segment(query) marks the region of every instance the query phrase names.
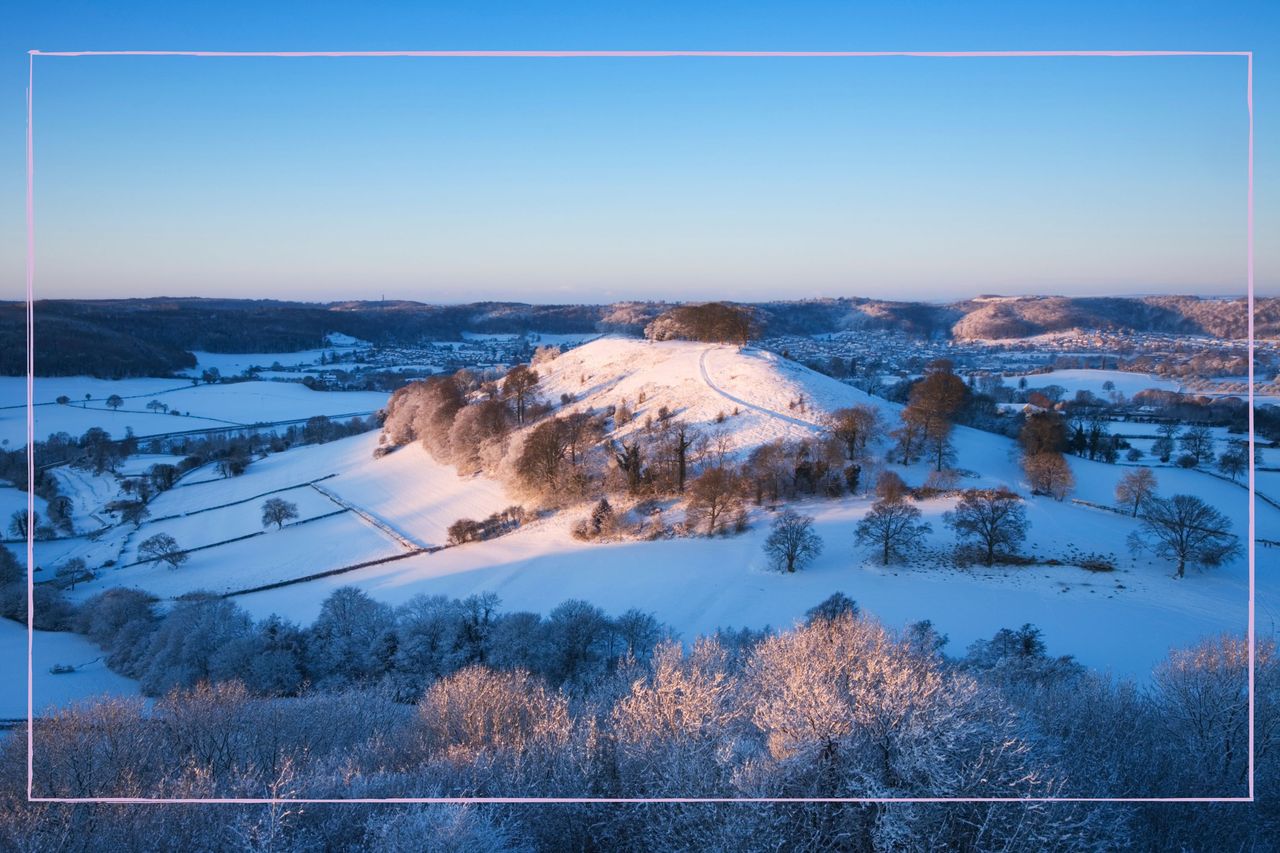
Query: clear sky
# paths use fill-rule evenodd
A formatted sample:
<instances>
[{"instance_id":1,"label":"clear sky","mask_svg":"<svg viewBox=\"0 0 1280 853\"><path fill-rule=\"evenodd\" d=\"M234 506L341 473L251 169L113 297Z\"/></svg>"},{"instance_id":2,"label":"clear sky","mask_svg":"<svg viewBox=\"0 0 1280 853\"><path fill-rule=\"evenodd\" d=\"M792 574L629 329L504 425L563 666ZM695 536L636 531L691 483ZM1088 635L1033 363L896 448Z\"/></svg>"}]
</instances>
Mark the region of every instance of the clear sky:
<instances>
[{"instance_id":1,"label":"clear sky","mask_svg":"<svg viewBox=\"0 0 1280 853\"><path fill-rule=\"evenodd\" d=\"M950 300L982 293L1240 293L1245 290L1246 64L1242 58L868 59L245 59L36 57L37 295L46 296L218 295L305 299L398 298L451 302L490 299L567 302L657 298L765 298L852 295ZM1277 185L1268 103L1280 103L1275 4L1074 4L1070 13L1035 4L750 4L721 8L631 3L601 14L589 6L473 3L455 5L354 4L161 6L45 4L0 35L6 50L5 162L0 257L9 293L22 295L26 49L744 49L748 50L1189 49L1256 51L1258 292L1278 292L1266 197Z\"/></svg>"}]
</instances>

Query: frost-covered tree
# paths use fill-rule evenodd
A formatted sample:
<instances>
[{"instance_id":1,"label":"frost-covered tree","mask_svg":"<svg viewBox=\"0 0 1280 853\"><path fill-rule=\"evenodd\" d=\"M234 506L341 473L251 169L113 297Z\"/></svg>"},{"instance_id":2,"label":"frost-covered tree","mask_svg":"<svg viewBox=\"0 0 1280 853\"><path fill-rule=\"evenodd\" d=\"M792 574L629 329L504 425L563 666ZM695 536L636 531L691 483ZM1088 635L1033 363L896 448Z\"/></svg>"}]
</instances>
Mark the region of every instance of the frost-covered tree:
<instances>
[{"instance_id":1,"label":"frost-covered tree","mask_svg":"<svg viewBox=\"0 0 1280 853\"><path fill-rule=\"evenodd\" d=\"M22 566L9 548L0 545L0 587L4 587L22 582L26 575Z\"/></svg>"},{"instance_id":2,"label":"frost-covered tree","mask_svg":"<svg viewBox=\"0 0 1280 853\"><path fill-rule=\"evenodd\" d=\"M921 521L922 514L919 509L903 500L882 500L877 501L859 522L855 530L855 539L859 544L871 547L878 551L884 565L915 548L932 529L929 523Z\"/></svg>"},{"instance_id":3,"label":"frost-covered tree","mask_svg":"<svg viewBox=\"0 0 1280 853\"><path fill-rule=\"evenodd\" d=\"M157 564L166 564L172 569L176 569L188 560L188 554L182 550L174 537L165 533L158 533L144 540L139 544L137 553L140 562L153 562Z\"/></svg>"},{"instance_id":4,"label":"frost-covered tree","mask_svg":"<svg viewBox=\"0 0 1280 853\"><path fill-rule=\"evenodd\" d=\"M212 662L215 656L230 643L250 633L253 626L252 619L233 602L210 594L197 594L178 601L152 634L148 643L141 680L142 691L149 696L161 695L175 687L189 687L214 677Z\"/></svg>"},{"instance_id":5,"label":"frost-covered tree","mask_svg":"<svg viewBox=\"0 0 1280 853\"><path fill-rule=\"evenodd\" d=\"M282 529L285 522L299 517L298 509L296 504L277 497L273 497L265 500L261 507L261 519L263 527L267 527L271 524L276 524L278 529Z\"/></svg>"},{"instance_id":6,"label":"frost-covered tree","mask_svg":"<svg viewBox=\"0 0 1280 853\"><path fill-rule=\"evenodd\" d=\"M1018 735L1016 720L993 693L968 676L946 666L937 655L924 654L914 641L894 635L873 620L843 616L765 638L756 648L747 667L746 695L751 696L751 720L764 736L771 772L767 790L820 791L827 796L891 795L926 790L957 796L1046 790L1028 759L1029 744ZM871 826L844 823L847 833L871 833Z\"/></svg>"},{"instance_id":7,"label":"frost-covered tree","mask_svg":"<svg viewBox=\"0 0 1280 853\"><path fill-rule=\"evenodd\" d=\"M1165 737L1172 741L1167 745L1178 755L1200 757L1186 773L1192 783L1221 796L1239 795L1248 790L1250 709L1249 698L1249 644L1244 636L1225 635L1207 638L1193 648L1175 650L1156 668L1152 679ZM1273 698L1277 664L1275 639L1263 638L1256 644L1255 683L1259 695L1255 724L1256 747L1265 753L1277 745L1277 714L1266 700Z\"/></svg>"},{"instance_id":8,"label":"frost-covered tree","mask_svg":"<svg viewBox=\"0 0 1280 853\"><path fill-rule=\"evenodd\" d=\"M1021 497L1004 487L996 489L970 489L965 491L954 509L944 515L944 521L955 533L960 542L975 542L984 555L986 564L992 565L999 551L1016 549L1024 539L1029 525Z\"/></svg>"},{"instance_id":9,"label":"frost-covered tree","mask_svg":"<svg viewBox=\"0 0 1280 853\"><path fill-rule=\"evenodd\" d=\"M528 760L566 743L572 726L567 702L564 697L547 689L538 679L523 671L497 672L480 667L469 667L438 681L429 688L418 705L418 724L423 743L430 752L449 756L456 761L499 755L519 756Z\"/></svg>"},{"instance_id":10,"label":"frost-covered tree","mask_svg":"<svg viewBox=\"0 0 1280 853\"><path fill-rule=\"evenodd\" d=\"M616 739L619 783L623 792L630 796L715 796L730 780L731 767L718 758L743 728L746 706L738 694L740 683L728 673L726 652L717 641L701 638L686 655L678 642L665 642L656 649L647 675L633 681L629 691L614 705L609 723Z\"/></svg>"},{"instance_id":11,"label":"frost-covered tree","mask_svg":"<svg viewBox=\"0 0 1280 853\"><path fill-rule=\"evenodd\" d=\"M1156 494L1157 479L1154 473L1148 468L1142 467L1128 471L1119 479L1115 491L1116 502L1121 506L1129 509L1132 516L1136 517L1143 504Z\"/></svg>"},{"instance_id":12,"label":"frost-covered tree","mask_svg":"<svg viewBox=\"0 0 1280 853\"><path fill-rule=\"evenodd\" d=\"M776 516L772 524L770 533L763 546L771 567L775 570L791 573L804 568L823 551L822 538L813 530L813 517L803 516L789 509Z\"/></svg>"},{"instance_id":13,"label":"frost-covered tree","mask_svg":"<svg viewBox=\"0 0 1280 853\"><path fill-rule=\"evenodd\" d=\"M1153 497L1146 501L1139 529L1129 536L1130 549L1136 553L1149 550L1161 558L1177 563L1176 577L1183 578L1187 564L1208 567L1219 565L1235 556L1240 550L1238 539L1231 531L1231 522L1223 513L1193 495L1179 494L1166 499Z\"/></svg>"},{"instance_id":14,"label":"frost-covered tree","mask_svg":"<svg viewBox=\"0 0 1280 853\"><path fill-rule=\"evenodd\" d=\"M394 625L393 613L388 606L369 597L367 593L355 587L342 587L333 591L323 603L319 615L308 632L307 668L316 680L339 684L361 681L372 677L378 669L376 657L376 640Z\"/></svg>"}]
</instances>

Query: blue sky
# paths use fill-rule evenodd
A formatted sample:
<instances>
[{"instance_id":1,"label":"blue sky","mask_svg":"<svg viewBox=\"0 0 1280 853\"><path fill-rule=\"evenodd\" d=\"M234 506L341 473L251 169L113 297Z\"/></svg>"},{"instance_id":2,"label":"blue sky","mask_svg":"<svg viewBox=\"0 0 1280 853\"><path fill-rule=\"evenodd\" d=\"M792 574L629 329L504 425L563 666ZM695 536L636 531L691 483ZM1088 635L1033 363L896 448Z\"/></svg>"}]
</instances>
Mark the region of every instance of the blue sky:
<instances>
[{"instance_id":1,"label":"blue sky","mask_svg":"<svg viewBox=\"0 0 1280 853\"><path fill-rule=\"evenodd\" d=\"M241 59L36 57L37 294L48 296L218 295L309 299L392 298L458 302L484 298L569 302L641 298L765 298L840 295L946 299L985 293L1240 293L1245 289L1245 67L1240 58L1074 59ZM475 3L187 7L52 4L30 11L2 36L8 89L3 152L0 264L9 293L22 294L26 49L376 50L385 49L739 49L752 50L1198 49L1256 51L1258 290L1278 292L1267 200L1277 183L1267 104L1280 100L1280 76L1272 72L1277 16L1269 4L1075 4L1069 13L1046 4L798 4L591 6Z\"/></svg>"}]
</instances>

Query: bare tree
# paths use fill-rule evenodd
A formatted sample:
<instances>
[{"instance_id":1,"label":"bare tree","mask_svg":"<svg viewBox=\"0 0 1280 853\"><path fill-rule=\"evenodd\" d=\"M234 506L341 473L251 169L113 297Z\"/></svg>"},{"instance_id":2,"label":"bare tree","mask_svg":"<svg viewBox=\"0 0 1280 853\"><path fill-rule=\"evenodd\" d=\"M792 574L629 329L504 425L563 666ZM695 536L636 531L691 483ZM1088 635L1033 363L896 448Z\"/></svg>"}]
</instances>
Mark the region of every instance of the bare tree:
<instances>
[{"instance_id":1,"label":"bare tree","mask_svg":"<svg viewBox=\"0 0 1280 853\"><path fill-rule=\"evenodd\" d=\"M1033 492L1050 495L1061 502L1075 485L1074 476L1066 459L1060 452L1045 451L1036 454L1025 456L1023 460L1023 467Z\"/></svg>"},{"instance_id":2,"label":"bare tree","mask_svg":"<svg viewBox=\"0 0 1280 853\"><path fill-rule=\"evenodd\" d=\"M55 570L55 577L59 584L73 589L76 583L92 580L94 576L88 569L83 558L76 557L66 561Z\"/></svg>"},{"instance_id":3,"label":"bare tree","mask_svg":"<svg viewBox=\"0 0 1280 853\"><path fill-rule=\"evenodd\" d=\"M904 553L915 546L932 530L931 525L920 520L922 515L919 509L900 499L881 499L874 504L855 529L855 541L862 545L874 547L880 552L883 564L888 565L893 557Z\"/></svg>"},{"instance_id":4,"label":"bare tree","mask_svg":"<svg viewBox=\"0 0 1280 853\"><path fill-rule=\"evenodd\" d=\"M876 479L875 489L877 497L885 501L898 501L903 499L909 490L902 477L893 471L883 470Z\"/></svg>"},{"instance_id":5,"label":"bare tree","mask_svg":"<svg viewBox=\"0 0 1280 853\"><path fill-rule=\"evenodd\" d=\"M1203 464L1213 458L1213 437L1211 429L1206 426L1193 426L1179 440L1180 448L1194 458L1197 466Z\"/></svg>"},{"instance_id":6,"label":"bare tree","mask_svg":"<svg viewBox=\"0 0 1280 853\"><path fill-rule=\"evenodd\" d=\"M969 391L963 380L953 372L951 361L936 360L928 365L925 377L912 387L907 406L902 412L903 428L898 436L901 444L907 435L904 431L913 426L915 435L927 445L936 470L941 470L954 454L950 439L953 418L965 404ZM910 456L910 447L903 447L904 460Z\"/></svg>"},{"instance_id":7,"label":"bare tree","mask_svg":"<svg viewBox=\"0 0 1280 853\"><path fill-rule=\"evenodd\" d=\"M701 474L692 482L688 504L688 515L694 524L701 520L706 519L708 535L713 534L722 526L724 522L741 503L741 483L736 473L726 468L709 468Z\"/></svg>"},{"instance_id":8,"label":"bare tree","mask_svg":"<svg viewBox=\"0 0 1280 853\"><path fill-rule=\"evenodd\" d=\"M527 403L539 381L539 374L526 365L516 365L507 373L502 385L502 392L504 396L515 401L517 423L521 424L525 423L525 415Z\"/></svg>"},{"instance_id":9,"label":"bare tree","mask_svg":"<svg viewBox=\"0 0 1280 853\"><path fill-rule=\"evenodd\" d=\"M1143 504L1155 495L1157 481L1153 472L1148 468L1143 467L1126 472L1118 481L1115 491L1115 498L1120 505L1131 508L1131 515L1136 517Z\"/></svg>"},{"instance_id":10,"label":"bare tree","mask_svg":"<svg viewBox=\"0 0 1280 853\"><path fill-rule=\"evenodd\" d=\"M26 539L30 531L39 525L39 514L32 512L29 517L27 510L21 509L13 512L10 518L8 531L12 539Z\"/></svg>"},{"instance_id":11,"label":"bare tree","mask_svg":"<svg viewBox=\"0 0 1280 853\"><path fill-rule=\"evenodd\" d=\"M764 544L764 550L774 570L792 573L803 568L821 553L823 546L822 538L813 530L813 518L800 515L791 510L786 510L774 520L771 531Z\"/></svg>"},{"instance_id":12,"label":"bare tree","mask_svg":"<svg viewBox=\"0 0 1280 853\"><path fill-rule=\"evenodd\" d=\"M285 522L299 517L297 505L274 496L265 501L262 505L262 526L266 527L273 523L277 525L277 529L282 529Z\"/></svg>"},{"instance_id":13,"label":"bare tree","mask_svg":"<svg viewBox=\"0 0 1280 853\"><path fill-rule=\"evenodd\" d=\"M1030 414L1025 420L1019 433L1019 441L1027 455L1031 456L1045 452L1055 452L1060 453L1068 448L1068 432L1066 423L1059 413L1052 411L1041 411Z\"/></svg>"},{"instance_id":14,"label":"bare tree","mask_svg":"<svg viewBox=\"0 0 1280 853\"><path fill-rule=\"evenodd\" d=\"M106 401L106 405L113 410L117 410L123 405L123 399L117 394L111 394Z\"/></svg>"},{"instance_id":15,"label":"bare tree","mask_svg":"<svg viewBox=\"0 0 1280 853\"><path fill-rule=\"evenodd\" d=\"M570 443L569 433L562 419L552 418L537 425L527 437L516 464L516 471L526 485L544 494L551 494L560 480L560 474Z\"/></svg>"},{"instance_id":16,"label":"bare tree","mask_svg":"<svg viewBox=\"0 0 1280 853\"><path fill-rule=\"evenodd\" d=\"M851 461L858 459L866 452L867 447L877 441L883 429L883 423L878 410L868 405L859 404L852 407L837 409L830 414L830 428L833 436L841 442L846 458Z\"/></svg>"},{"instance_id":17,"label":"bare tree","mask_svg":"<svg viewBox=\"0 0 1280 853\"><path fill-rule=\"evenodd\" d=\"M134 525L135 529L140 527L143 522L151 514L149 509L144 501L139 500L125 503L120 507L120 515L122 523L130 523Z\"/></svg>"},{"instance_id":18,"label":"bare tree","mask_svg":"<svg viewBox=\"0 0 1280 853\"><path fill-rule=\"evenodd\" d=\"M1147 500L1140 528L1130 535L1129 544L1135 554L1148 549L1158 556L1177 563L1177 578L1184 578L1186 565L1217 566L1236 555L1241 550L1237 537L1231 533L1231 523L1225 515L1195 496L1180 494L1167 499L1151 498Z\"/></svg>"},{"instance_id":19,"label":"bare tree","mask_svg":"<svg viewBox=\"0 0 1280 853\"><path fill-rule=\"evenodd\" d=\"M161 532L152 536L140 543L137 552L141 562L166 563L171 569L175 569L188 560L188 554L182 551L173 536Z\"/></svg>"},{"instance_id":20,"label":"bare tree","mask_svg":"<svg viewBox=\"0 0 1280 853\"><path fill-rule=\"evenodd\" d=\"M1015 548L1024 540L1029 524L1020 497L1005 487L994 489L966 489L954 510L944 514L944 522L953 530L960 541L974 541L984 550L986 565L993 565L998 549Z\"/></svg>"},{"instance_id":21,"label":"bare tree","mask_svg":"<svg viewBox=\"0 0 1280 853\"><path fill-rule=\"evenodd\" d=\"M1249 456L1247 443L1239 441L1233 441L1229 447L1221 455L1218 461L1218 467L1220 471L1235 480L1249 469Z\"/></svg>"}]
</instances>

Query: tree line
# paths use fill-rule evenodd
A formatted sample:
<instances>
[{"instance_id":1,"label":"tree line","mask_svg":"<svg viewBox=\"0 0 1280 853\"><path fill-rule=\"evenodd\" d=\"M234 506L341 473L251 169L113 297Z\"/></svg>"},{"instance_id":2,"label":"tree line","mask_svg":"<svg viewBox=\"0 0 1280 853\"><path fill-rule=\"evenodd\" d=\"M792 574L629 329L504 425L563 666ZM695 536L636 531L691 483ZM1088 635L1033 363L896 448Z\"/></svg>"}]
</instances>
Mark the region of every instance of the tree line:
<instances>
[{"instance_id":1,"label":"tree line","mask_svg":"<svg viewBox=\"0 0 1280 853\"><path fill-rule=\"evenodd\" d=\"M493 599L418 599L393 610L340 589L307 630L268 620L255 632L226 600L181 601L152 652L167 655L166 677L148 687L161 695L149 710L135 699L114 699L68 708L36 721L33 754L36 796L325 797L1066 797L1243 796L1247 791L1247 647L1242 637L1216 637L1170 655L1143 686L1090 672L1069 658L1051 656L1034 626L1002 630L953 658L944 653L948 641L927 622L889 630L837 593L787 631L720 631L683 645L664 638L651 618L634 649L614 638L609 666L600 615L566 604L547 617L496 615ZM1086 803L888 803L660 804L637 808L606 804L330 807L289 805L150 808L26 803L24 736L0 743L0 845L10 849L419 850L425 842L467 850L817 850L952 849L960 850L1253 849L1280 829L1280 811L1269 796L1277 781L1277 667L1274 642L1260 642L1255 673L1258 801L1247 807ZM93 636L109 643L135 630L141 602L122 591L83 612ZM327 674L289 700L271 698L295 645ZM175 654L182 636L199 638L212 657L204 663ZM199 668L228 666L236 658L236 678L208 677ZM378 669L399 656L417 661L414 671ZM526 623L498 638L504 618ZM382 640L389 625L398 633L395 648Z\"/></svg>"}]
</instances>

